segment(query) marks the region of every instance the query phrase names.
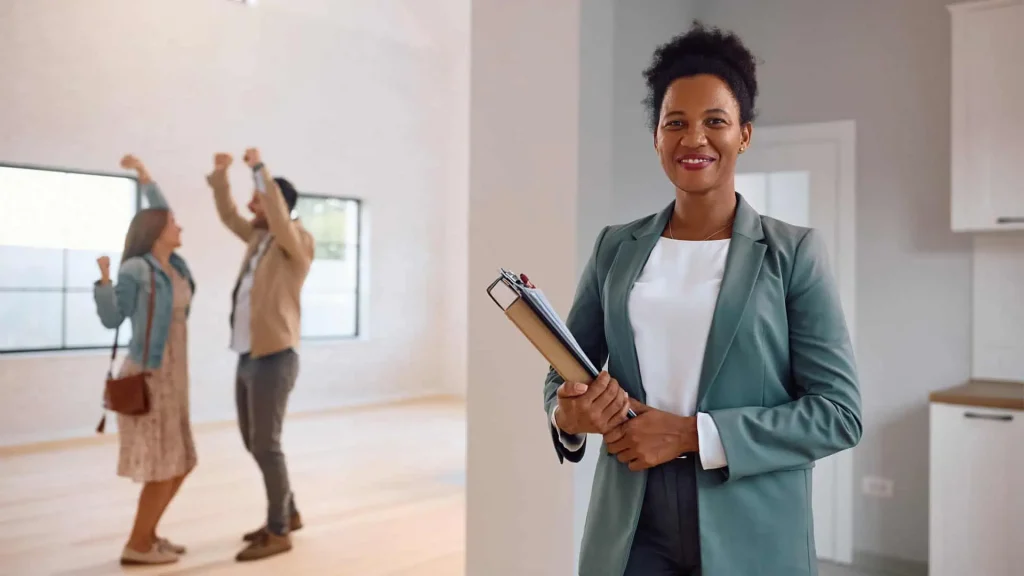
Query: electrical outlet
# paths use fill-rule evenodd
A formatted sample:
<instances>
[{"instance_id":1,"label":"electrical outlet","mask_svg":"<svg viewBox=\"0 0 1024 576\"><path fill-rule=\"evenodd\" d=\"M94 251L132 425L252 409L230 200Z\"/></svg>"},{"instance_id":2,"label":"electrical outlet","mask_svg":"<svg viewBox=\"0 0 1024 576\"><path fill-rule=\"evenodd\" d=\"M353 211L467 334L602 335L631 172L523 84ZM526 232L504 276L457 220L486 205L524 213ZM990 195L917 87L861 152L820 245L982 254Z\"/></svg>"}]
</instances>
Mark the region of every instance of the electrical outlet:
<instances>
[{"instance_id":1,"label":"electrical outlet","mask_svg":"<svg viewBox=\"0 0 1024 576\"><path fill-rule=\"evenodd\" d=\"M894 485L891 479L873 476L865 476L862 480L862 491L865 495L878 498L891 498L893 495Z\"/></svg>"}]
</instances>

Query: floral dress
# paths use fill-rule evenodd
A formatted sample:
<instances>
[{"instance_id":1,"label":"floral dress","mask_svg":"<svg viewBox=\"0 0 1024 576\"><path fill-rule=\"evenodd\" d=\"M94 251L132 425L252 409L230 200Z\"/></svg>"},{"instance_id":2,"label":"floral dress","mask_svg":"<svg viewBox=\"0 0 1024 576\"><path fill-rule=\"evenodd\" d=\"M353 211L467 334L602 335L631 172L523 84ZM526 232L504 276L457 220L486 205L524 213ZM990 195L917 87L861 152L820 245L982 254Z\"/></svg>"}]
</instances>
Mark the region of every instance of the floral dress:
<instances>
[{"instance_id":1,"label":"floral dress","mask_svg":"<svg viewBox=\"0 0 1024 576\"><path fill-rule=\"evenodd\" d=\"M187 347L187 312L192 296L190 284L172 267L170 273L173 290L173 306L172 319L160 367L151 372L147 380L150 398L150 412L139 416L117 415L120 440L118 475L140 482L159 482L182 476L194 468L198 461L189 417L189 389ZM121 377L139 373L142 368L128 357L119 372Z\"/></svg>"}]
</instances>

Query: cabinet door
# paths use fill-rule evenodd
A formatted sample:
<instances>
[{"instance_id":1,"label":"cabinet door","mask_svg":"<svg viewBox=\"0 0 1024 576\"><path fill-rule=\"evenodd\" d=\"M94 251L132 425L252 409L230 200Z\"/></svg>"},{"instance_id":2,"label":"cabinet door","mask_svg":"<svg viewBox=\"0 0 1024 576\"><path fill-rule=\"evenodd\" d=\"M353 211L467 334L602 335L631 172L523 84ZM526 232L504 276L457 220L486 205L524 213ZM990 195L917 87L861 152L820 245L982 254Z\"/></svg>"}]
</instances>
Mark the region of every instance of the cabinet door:
<instances>
[{"instance_id":1,"label":"cabinet door","mask_svg":"<svg viewBox=\"0 0 1024 576\"><path fill-rule=\"evenodd\" d=\"M969 574L992 576L1019 576L1022 567L1020 550L1024 544L1018 531L1019 519L1014 517L1024 482L1019 476L1021 456L1023 412L931 404L929 576L961 576Z\"/></svg>"},{"instance_id":2,"label":"cabinet door","mask_svg":"<svg viewBox=\"0 0 1024 576\"><path fill-rule=\"evenodd\" d=\"M1011 493L1011 501L1005 512L1008 516L1010 526L1008 533L1012 545L1011 564L1015 569L1015 574L1024 574L1024 412L1017 412L1015 416L1010 449L1014 455L1013 466L1010 473L1009 489Z\"/></svg>"},{"instance_id":3,"label":"cabinet door","mask_svg":"<svg viewBox=\"0 0 1024 576\"><path fill-rule=\"evenodd\" d=\"M952 137L952 224L954 230L1008 230L1024 228L1024 141L1020 136L1024 118L1024 64L1024 4L997 1L953 6Z\"/></svg>"}]
</instances>

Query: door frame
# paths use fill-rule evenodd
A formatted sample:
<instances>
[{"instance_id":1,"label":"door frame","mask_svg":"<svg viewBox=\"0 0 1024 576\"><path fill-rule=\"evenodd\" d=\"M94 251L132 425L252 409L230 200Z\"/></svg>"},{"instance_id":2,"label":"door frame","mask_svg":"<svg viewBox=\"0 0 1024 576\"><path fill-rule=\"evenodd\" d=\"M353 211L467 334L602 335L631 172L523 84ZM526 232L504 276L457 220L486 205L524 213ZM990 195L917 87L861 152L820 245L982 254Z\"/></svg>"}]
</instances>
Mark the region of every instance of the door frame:
<instances>
[{"instance_id":1,"label":"door frame","mask_svg":"<svg viewBox=\"0 0 1024 576\"><path fill-rule=\"evenodd\" d=\"M831 145L836 155L837 179L836 233L834 248L835 258L831 266L835 275L851 339L856 354L857 347L856 310L856 122L851 120L831 122L755 127L750 144L759 147L766 146L810 143ZM854 484L853 448L833 455L836 470L834 534L835 540L835 561L849 564L853 563L853 528Z\"/></svg>"}]
</instances>

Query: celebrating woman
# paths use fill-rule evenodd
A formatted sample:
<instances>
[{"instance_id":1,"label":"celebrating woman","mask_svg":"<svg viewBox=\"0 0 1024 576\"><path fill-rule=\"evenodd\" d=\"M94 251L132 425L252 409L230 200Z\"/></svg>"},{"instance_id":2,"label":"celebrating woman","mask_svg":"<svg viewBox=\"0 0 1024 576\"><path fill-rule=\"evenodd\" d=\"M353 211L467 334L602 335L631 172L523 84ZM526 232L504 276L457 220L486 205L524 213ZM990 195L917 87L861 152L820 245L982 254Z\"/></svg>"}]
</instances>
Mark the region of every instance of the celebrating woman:
<instances>
[{"instance_id":1,"label":"celebrating woman","mask_svg":"<svg viewBox=\"0 0 1024 576\"><path fill-rule=\"evenodd\" d=\"M143 484L132 531L121 557L122 564L163 564L175 562L186 549L157 535L157 526L166 508L197 461L189 414L186 320L195 286L185 261L173 251L181 245L181 229L162 194L141 162L130 154L122 160L122 167L136 171L149 207L135 215L127 233L116 285L111 282L109 257L98 259L101 277L94 290L98 313L104 327L117 328L126 318L131 320L132 336L128 353L120 372L121 377L147 372L149 411L141 416L118 415L120 443L118 474Z\"/></svg>"},{"instance_id":2,"label":"celebrating woman","mask_svg":"<svg viewBox=\"0 0 1024 576\"><path fill-rule=\"evenodd\" d=\"M754 57L735 35L697 25L658 49L646 73L648 114L656 154L675 191L674 201L661 212L628 224L603 229L585 269L567 324L595 365L609 367L593 384L565 383L552 372L545 385L546 407L558 456L577 463L583 456L586 433L602 434L605 454L599 458L580 556L581 576L743 575L796 576L817 574L811 499L812 469L814 461L858 444L862 431L859 395L854 357L839 297L822 239L817 232L759 215L734 189L737 158L751 145L757 86ZM638 416L627 420L629 405Z\"/></svg>"}]
</instances>

